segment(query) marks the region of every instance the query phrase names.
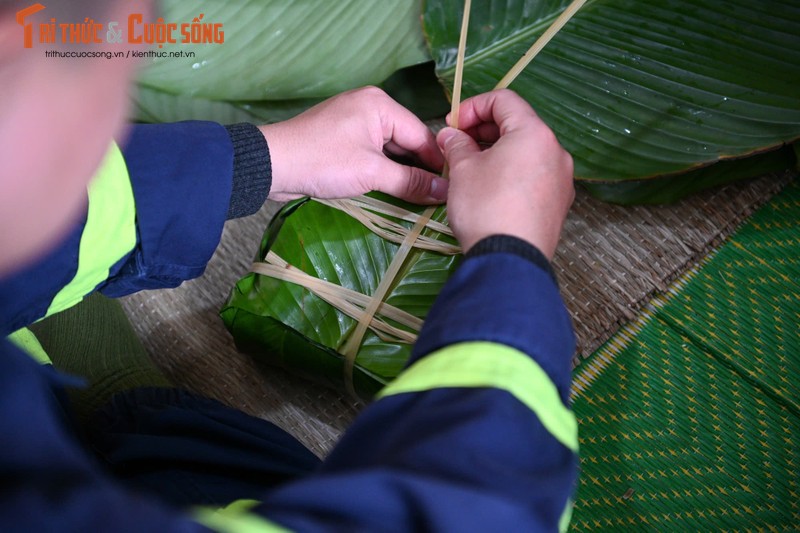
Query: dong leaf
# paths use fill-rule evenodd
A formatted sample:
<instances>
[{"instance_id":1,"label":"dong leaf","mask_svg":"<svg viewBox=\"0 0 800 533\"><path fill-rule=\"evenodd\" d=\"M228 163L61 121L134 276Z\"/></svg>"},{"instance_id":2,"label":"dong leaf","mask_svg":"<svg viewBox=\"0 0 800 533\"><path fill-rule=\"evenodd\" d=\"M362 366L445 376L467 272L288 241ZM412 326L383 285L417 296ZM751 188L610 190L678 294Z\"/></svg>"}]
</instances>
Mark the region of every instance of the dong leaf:
<instances>
[{"instance_id":1,"label":"dong leaf","mask_svg":"<svg viewBox=\"0 0 800 533\"><path fill-rule=\"evenodd\" d=\"M192 120L208 120L226 124L242 122L261 123L271 123L289 119L304 111L320 101L319 99L284 100L274 101L242 102L219 101L185 95L177 95L143 86L139 86L133 104L133 120L150 123Z\"/></svg>"},{"instance_id":2,"label":"dong leaf","mask_svg":"<svg viewBox=\"0 0 800 533\"><path fill-rule=\"evenodd\" d=\"M790 146L740 159L727 160L695 170L659 179L631 180L622 182L584 182L583 185L592 195L601 200L621 204L634 204L638 205L671 203L704 189L737 180L783 171L792 167L796 159Z\"/></svg>"},{"instance_id":3,"label":"dong leaf","mask_svg":"<svg viewBox=\"0 0 800 533\"><path fill-rule=\"evenodd\" d=\"M173 122L187 120L209 120L226 124L239 122L270 123L288 120L323 100L318 98L282 100L238 101L214 100L183 94L174 94L139 84L133 103L133 120L141 122ZM450 107L443 90L435 77L433 61L398 70L380 85L390 96L424 120L443 117Z\"/></svg>"},{"instance_id":4,"label":"dong leaf","mask_svg":"<svg viewBox=\"0 0 800 533\"><path fill-rule=\"evenodd\" d=\"M141 84L170 93L224 101L287 100L327 97L348 89L381 82L398 69L429 60L421 33L419 0L343 0L332 2L321 2L310 0L234 0L201 4L176 0L166 0L160 4L165 22L190 23L202 13L202 23L223 23L224 44L166 44L162 51L190 53L190 57L151 58L138 79Z\"/></svg>"},{"instance_id":5,"label":"dong leaf","mask_svg":"<svg viewBox=\"0 0 800 533\"><path fill-rule=\"evenodd\" d=\"M301 286L258 274L249 274L238 282L221 314L226 325L232 333L239 349L266 363L282 366L327 385L341 388L343 384L344 358L339 352L354 329L356 322ZM359 222L338 210L308 199L287 204L274 218L267 229L257 257L262 259L270 249L294 266L316 277L367 295L373 294L397 251L398 245L378 237ZM444 256L437 253L413 249L384 301L419 318L424 317L458 260L455 256ZM384 341L370 330L365 336L357 356L354 380L356 391L367 399L399 373L410 354L411 345ZM419 213L423 209L381 195L384 200ZM439 208L433 218L442 219L444 208ZM451 243L446 237L436 237Z\"/></svg>"},{"instance_id":6,"label":"dong leaf","mask_svg":"<svg viewBox=\"0 0 800 533\"><path fill-rule=\"evenodd\" d=\"M612 201L663 202L733 178L790 166L796 155L783 144L800 137L800 52L796 28L800 18L800 0L786 2L698 1L637 2L630 0L591 0L511 87L531 102L575 158L577 175L599 195ZM251 273L240 280L221 314L240 348L262 362L278 364L332 386L343 387L344 358L340 353L356 322L300 286ZM382 239L345 214L315 202L306 200L289 204L270 222L258 256L271 250L309 274L371 296L399 247ZM463 86L467 95L490 90L566 5L566 1L489 0L474 3ZM394 283L385 301L418 317L424 317L458 259L414 249ZM383 341L374 333L368 331L355 362L354 388L366 398L398 374L411 352L408 345ZM426 0L424 23L442 85L451 86L462 0ZM737 158L757 153L759 157L736 162Z\"/></svg>"},{"instance_id":7,"label":"dong leaf","mask_svg":"<svg viewBox=\"0 0 800 533\"><path fill-rule=\"evenodd\" d=\"M577 179L610 184L632 180L640 181L636 194L642 198L643 180L690 171L723 160L771 150L800 137L800 0L779 1L721 0L589 0L510 87L528 100L574 157ZM472 95L490 90L566 6L566 0L489 0L473 5L465 63L464 94ZM452 86L462 0L426 0L423 26L444 87ZM626 201L626 188L616 198L611 187L604 187L607 199ZM702 188L706 174L700 173L693 188ZM720 182L719 171L707 180L709 184Z\"/></svg>"}]
</instances>

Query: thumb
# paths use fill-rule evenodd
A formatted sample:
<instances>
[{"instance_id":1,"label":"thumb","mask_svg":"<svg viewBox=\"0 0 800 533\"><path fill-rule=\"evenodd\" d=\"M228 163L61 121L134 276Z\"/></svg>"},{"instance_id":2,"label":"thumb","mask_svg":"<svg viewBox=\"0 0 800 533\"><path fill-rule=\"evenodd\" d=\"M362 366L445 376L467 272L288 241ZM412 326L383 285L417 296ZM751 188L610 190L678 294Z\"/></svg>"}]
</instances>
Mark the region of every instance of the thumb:
<instances>
[{"instance_id":1,"label":"thumb","mask_svg":"<svg viewBox=\"0 0 800 533\"><path fill-rule=\"evenodd\" d=\"M371 189L389 194L412 203L426 205L442 203L446 200L449 186L449 181L423 169L399 164L386 159L376 175L380 177Z\"/></svg>"},{"instance_id":2,"label":"thumb","mask_svg":"<svg viewBox=\"0 0 800 533\"><path fill-rule=\"evenodd\" d=\"M462 131L454 128L446 127L439 132L437 136L437 142L443 152L446 159L451 166L458 160L466 157L471 154L480 152L480 148L477 144L469 135Z\"/></svg>"}]
</instances>

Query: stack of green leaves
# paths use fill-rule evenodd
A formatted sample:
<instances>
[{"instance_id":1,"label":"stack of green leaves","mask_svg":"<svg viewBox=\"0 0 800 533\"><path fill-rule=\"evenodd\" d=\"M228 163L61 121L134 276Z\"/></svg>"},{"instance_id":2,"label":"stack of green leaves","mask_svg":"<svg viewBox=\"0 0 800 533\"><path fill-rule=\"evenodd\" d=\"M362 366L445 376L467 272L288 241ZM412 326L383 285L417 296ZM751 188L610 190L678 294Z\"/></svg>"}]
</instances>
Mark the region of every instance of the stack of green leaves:
<instances>
[{"instance_id":1,"label":"stack of green leaves","mask_svg":"<svg viewBox=\"0 0 800 533\"><path fill-rule=\"evenodd\" d=\"M784 146L800 138L800 0L668 0L659 2L631 0L589 0L510 87L531 103L575 159L576 178L600 198L619 203L664 203L714 185L792 167L796 157ZM159 121L195 118L232 122L242 120L265 122L286 119L325 97L366 84L382 84L420 115L440 110L430 68L410 72L402 69L434 60L441 91L451 88L463 0L405 0L387 2L379 8L365 0L346 0L323 4L306 1L235 0L204 9L206 21L225 23L226 41L220 45L176 45L195 57L154 59L142 71L137 111L140 120ZM468 37L463 88L465 97L490 90L566 6L568 0L485 0L474 5ZM188 21L198 15L196 7L177 0L164 1L165 20Z\"/></svg>"},{"instance_id":2,"label":"stack of green leaves","mask_svg":"<svg viewBox=\"0 0 800 533\"><path fill-rule=\"evenodd\" d=\"M576 176L594 195L619 203L666 203L707 187L792 166L792 151L782 147L800 137L800 35L800 1L672 0L661 2L626 0L589 0L510 87L528 100L574 158ZM526 1L504 0L477 3L473 10L464 71L463 89L465 96L489 91L569 2L565 0ZM458 37L458 14L462 0L426 1L424 27L440 79L447 88L454 77L454 47ZM746 165L718 163L755 155Z\"/></svg>"}]
</instances>

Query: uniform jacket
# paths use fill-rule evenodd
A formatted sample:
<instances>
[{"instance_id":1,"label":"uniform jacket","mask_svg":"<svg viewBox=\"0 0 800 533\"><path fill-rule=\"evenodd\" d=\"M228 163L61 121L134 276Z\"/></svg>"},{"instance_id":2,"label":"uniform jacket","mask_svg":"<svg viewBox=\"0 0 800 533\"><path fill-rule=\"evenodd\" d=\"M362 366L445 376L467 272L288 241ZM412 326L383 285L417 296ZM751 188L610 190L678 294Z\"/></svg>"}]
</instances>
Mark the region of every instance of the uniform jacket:
<instances>
[{"instance_id":1,"label":"uniform jacket","mask_svg":"<svg viewBox=\"0 0 800 533\"><path fill-rule=\"evenodd\" d=\"M66 425L57 395L66 377L30 358L5 337L46 315L73 305L96 289L113 298L140 290L175 286L202 273L217 244L226 218L254 213L266 197L271 179L267 144L253 126L194 122L134 127L121 149L113 145L88 189L88 210L48 253L0 282L0 530L191 531L209 528L221 531L553 531L567 523L577 469L577 426L568 404L570 361L575 347L571 325L547 260L531 245L507 236L492 236L475 246L446 285L427 317L407 369L366 408L315 474L264 494L260 502L239 502L224 509L176 509L126 492L103 474L82 449Z\"/></svg>"}]
</instances>

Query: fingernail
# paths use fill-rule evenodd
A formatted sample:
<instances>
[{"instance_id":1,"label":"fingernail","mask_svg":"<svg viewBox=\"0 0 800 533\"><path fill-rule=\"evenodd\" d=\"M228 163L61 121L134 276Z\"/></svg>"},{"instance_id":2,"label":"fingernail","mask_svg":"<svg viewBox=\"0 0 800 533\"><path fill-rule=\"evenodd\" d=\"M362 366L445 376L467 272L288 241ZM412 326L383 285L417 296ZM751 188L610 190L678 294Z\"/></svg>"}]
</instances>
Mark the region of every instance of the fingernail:
<instances>
[{"instance_id":1,"label":"fingernail","mask_svg":"<svg viewBox=\"0 0 800 533\"><path fill-rule=\"evenodd\" d=\"M453 138L456 134L455 130L449 127L445 127L439 134L439 141L441 146L446 146L449 140Z\"/></svg>"},{"instance_id":2,"label":"fingernail","mask_svg":"<svg viewBox=\"0 0 800 533\"><path fill-rule=\"evenodd\" d=\"M447 199L448 192L449 186L449 180L442 178L434 178L431 183L430 194L429 192L431 198L438 201L443 201Z\"/></svg>"}]
</instances>

